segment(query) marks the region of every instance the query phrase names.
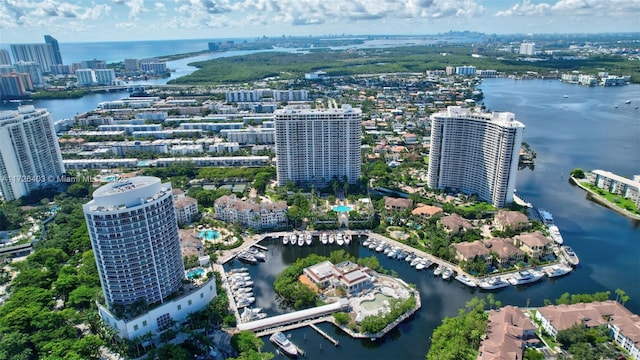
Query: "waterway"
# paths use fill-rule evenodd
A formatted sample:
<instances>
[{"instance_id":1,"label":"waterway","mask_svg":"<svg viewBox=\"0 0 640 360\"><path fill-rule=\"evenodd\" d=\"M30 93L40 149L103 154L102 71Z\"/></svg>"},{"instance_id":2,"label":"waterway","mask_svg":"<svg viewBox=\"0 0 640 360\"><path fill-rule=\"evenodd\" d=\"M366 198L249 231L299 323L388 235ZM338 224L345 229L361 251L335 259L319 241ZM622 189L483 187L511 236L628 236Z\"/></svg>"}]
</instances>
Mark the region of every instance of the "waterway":
<instances>
[{"instance_id":1,"label":"waterway","mask_svg":"<svg viewBox=\"0 0 640 360\"><path fill-rule=\"evenodd\" d=\"M489 110L513 112L526 126L524 138L537 153L534 171L524 170L518 172L517 191L524 199L552 212L567 244L573 247L581 259L581 265L570 275L553 281L545 280L525 288L507 288L496 293L496 298L504 304L542 306L544 299L556 299L563 293L592 293L598 291L614 291L618 288L625 290L632 299L625 305L635 313L640 314L640 228L640 224L586 199L585 192L568 183L568 173L577 166L586 170L600 168L628 177L640 173L640 110L634 108L640 104L640 85L631 85L617 88L587 87L562 83L556 80L530 80L486 79L481 86L485 96L484 102ZM454 316L472 296L484 297L488 293L468 289L456 282L446 282L433 276L431 271L416 272L405 263L378 256L384 268L395 270L403 280L417 285L421 292L422 309L380 341L353 340L329 324L318 325L341 342L337 349L309 327L290 332L291 339L306 351L309 359L423 359L429 347L429 337L445 316ZM267 262L251 267L251 274L255 282L256 306L264 308L270 315L290 311L279 306L272 287L276 274L299 258L314 252L328 255L329 247L284 247L277 241L264 244L270 247ZM33 101L35 106L49 108L55 121L94 109L99 102L121 98L128 93L91 94L80 99ZM355 256L369 256L375 253L352 244L348 249ZM264 339L267 351L276 351L268 339ZM16 104L0 104L0 109L15 108ZM632 104L623 104L629 98Z\"/></svg>"},{"instance_id":2,"label":"waterway","mask_svg":"<svg viewBox=\"0 0 640 360\"><path fill-rule=\"evenodd\" d=\"M598 291L611 291L613 299L617 288L624 289L631 299L626 305L633 313L640 313L640 263L640 224L588 200L585 193L568 182L568 174L575 166L587 169L601 168L627 176L640 173L640 111L634 108L640 104L640 86L634 85L616 88L589 88L548 80L487 79L481 86L485 95L484 104L493 111L512 111L526 126L524 138L536 152L535 170L523 170L518 173L517 190L524 199L552 212L566 243L574 248L581 260L580 266L568 276L552 280L546 279L526 287L509 287L493 293L504 305L531 306L544 306L544 298L553 301L565 293L592 293ZM321 328L340 341L340 347L335 347L309 327L290 331L291 340L303 348L310 359L423 359L429 348L429 337L445 316L454 316L473 296L486 297L487 292L467 288L455 281L448 282L433 276L432 270L418 272L403 261L390 260L385 256L351 243L346 249L353 256L363 257L375 255L385 268L395 270L400 278L417 285L421 292L422 308L384 338L375 342L352 339L330 324L320 324ZM263 242L269 249L267 261L249 268L255 284L256 305L272 315L291 311L280 306L272 286L275 276L298 258L313 253L325 255L338 248L319 244L311 247L284 246L277 240ZM266 351L276 351L275 347L265 338ZM626 99L632 99L630 106L623 103ZM235 261L231 266L242 266Z\"/></svg>"}]
</instances>

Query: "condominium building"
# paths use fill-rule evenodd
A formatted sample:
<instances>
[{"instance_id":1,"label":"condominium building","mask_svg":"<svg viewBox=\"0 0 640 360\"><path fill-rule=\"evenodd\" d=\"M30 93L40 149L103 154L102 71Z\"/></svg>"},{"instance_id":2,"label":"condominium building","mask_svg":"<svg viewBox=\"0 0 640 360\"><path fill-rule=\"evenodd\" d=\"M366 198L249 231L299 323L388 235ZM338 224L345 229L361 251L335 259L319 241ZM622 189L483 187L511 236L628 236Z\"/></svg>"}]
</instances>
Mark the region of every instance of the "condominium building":
<instances>
[{"instance_id":1,"label":"condominium building","mask_svg":"<svg viewBox=\"0 0 640 360\"><path fill-rule=\"evenodd\" d=\"M25 96L27 91L31 91L35 90L29 74L25 73L10 73L8 74L0 74L0 97L4 98L19 97Z\"/></svg>"},{"instance_id":2,"label":"condominium building","mask_svg":"<svg viewBox=\"0 0 640 360\"><path fill-rule=\"evenodd\" d=\"M297 184L314 184L321 187L325 187L334 179L342 182L345 178L348 183L355 183L359 180L361 173L361 110L344 104L341 108L334 108L323 110L312 109L308 106L296 105L290 105L282 109L276 110L275 114L277 175L278 184L282 186L291 181Z\"/></svg>"},{"instance_id":3,"label":"condominium building","mask_svg":"<svg viewBox=\"0 0 640 360\"><path fill-rule=\"evenodd\" d=\"M15 72L20 73L27 73L31 77L31 81L34 86L39 87L44 85L44 79L42 75L42 70L41 72L40 67L36 62L31 62L18 61L14 65Z\"/></svg>"},{"instance_id":4,"label":"condominium building","mask_svg":"<svg viewBox=\"0 0 640 360\"><path fill-rule=\"evenodd\" d=\"M160 178L140 176L131 178L124 182L115 182L102 186L93 193L93 199L83 206L89 234L107 307L111 309L115 306L128 306L141 301L147 304L162 303L181 287L181 281L185 277L172 191L170 183L161 183Z\"/></svg>"},{"instance_id":5,"label":"condominium building","mask_svg":"<svg viewBox=\"0 0 640 360\"><path fill-rule=\"evenodd\" d=\"M524 42L520 44L520 48L519 53L522 55L534 55L535 53L535 43L533 42Z\"/></svg>"},{"instance_id":6,"label":"condominium building","mask_svg":"<svg viewBox=\"0 0 640 360\"><path fill-rule=\"evenodd\" d=\"M255 229L270 228L286 224L287 218L287 203L284 201L275 202L271 201L264 201L257 203L252 200L246 200L239 199L234 195L226 195L217 199L214 204L214 209L216 218L226 222L237 224Z\"/></svg>"},{"instance_id":7,"label":"condominium building","mask_svg":"<svg viewBox=\"0 0 640 360\"><path fill-rule=\"evenodd\" d=\"M10 56L8 50L4 49L0 49L0 65L11 65L11 61Z\"/></svg>"},{"instance_id":8,"label":"condominium building","mask_svg":"<svg viewBox=\"0 0 640 360\"><path fill-rule=\"evenodd\" d=\"M95 78L98 85L111 85L114 80L116 80L116 77L114 69L98 69L96 70L95 71Z\"/></svg>"},{"instance_id":9,"label":"condominium building","mask_svg":"<svg viewBox=\"0 0 640 360\"><path fill-rule=\"evenodd\" d=\"M32 104L18 107L18 110L0 111L0 179L0 190L4 199L10 201L29 194L33 190L57 184L58 179L65 171L57 138L50 114L46 109L35 109Z\"/></svg>"},{"instance_id":10,"label":"condominium building","mask_svg":"<svg viewBox=\"0 0 640 360\"><path fill-rule=\"evenodd\" d=\"M51 44L11 44L10 46L13 56L15 62L23 61L26 62L35 62L40 66L41 72L48 72L51 65L57 65L56 54Z\"/></svg>"},{"instance_id":11,"label":"condominium building","mask_svg":"<svg viewBox=\"0 0 640 360\"><path fill-rule=\"evenodd\" d=\"M76 69L75 73L77 80L77 84L80 86L87 86L92 85L96 83L96 79L94 70L87 68L83 69Z\"/></svg>"},{"instance_id":12,"label":"condominium building","mask_svg":"<svg viewBox=\"0 0 640 360\"><path fill-rule=\"evenodd\" d=\"M525 125L516 120L514 113L504 112L485 113L478 110L453 106L431 116L431 145L428 172L428 187L441 189L448 188L472 194L477 194L481 199L490 203L497 207L503 207L513 200L520 146Z\"/></svg>"},{"instance_id":13,"label":"condominium building","mask_svg":"<svg viewBox=\"0 0 640 360\"><path fill-rule=\"evenodd\" d=\"M44 39L46 44L50 45L53 53L53 56L54 64L58 65L62 65L63 63L58 41L50 35L44 35Z\"/></svg>"}]
</instances>

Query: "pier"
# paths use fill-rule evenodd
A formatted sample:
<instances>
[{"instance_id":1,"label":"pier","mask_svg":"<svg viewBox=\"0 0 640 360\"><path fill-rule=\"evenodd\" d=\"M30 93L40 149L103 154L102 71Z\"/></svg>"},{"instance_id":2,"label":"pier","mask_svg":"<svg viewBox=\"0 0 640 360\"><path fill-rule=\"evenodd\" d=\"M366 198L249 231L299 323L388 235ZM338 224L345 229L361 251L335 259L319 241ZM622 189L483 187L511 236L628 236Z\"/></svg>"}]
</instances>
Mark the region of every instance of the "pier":
<instances>
[{"instance_id":1,"label":"pier","mask_svg":"<svg viewBox=\"0 0 640 360\"><path fill-rule=\"evenodd\" d=\"M257 243L256 243L252 246L254 247L264 251L268 251L268 248Z\"/></svg>"},{"instance_id":2,"label":"pier","mask_svg":"<svg viewBox=\"0 0 640 360\"><path fill-rule=\"evenodd\" d=\"M334 346L338 346L339 345L339 341L333 338L328 334L316 326L315 324L311 323L309 326L332 343Z\"/></svg>"}]
</instances>

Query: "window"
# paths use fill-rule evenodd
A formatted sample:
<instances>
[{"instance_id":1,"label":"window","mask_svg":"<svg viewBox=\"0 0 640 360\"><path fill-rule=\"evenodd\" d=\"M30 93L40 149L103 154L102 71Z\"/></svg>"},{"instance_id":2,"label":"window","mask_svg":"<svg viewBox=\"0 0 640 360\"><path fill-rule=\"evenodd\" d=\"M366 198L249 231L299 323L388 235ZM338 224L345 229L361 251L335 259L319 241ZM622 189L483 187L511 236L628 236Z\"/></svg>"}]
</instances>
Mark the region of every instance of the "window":
<instances>
[{"instance_id":1,"label":"window","mask_svg":"<svg viewBox=\"0 0 640 360\"><path fill-rule=\"evenodd\" d=\"M189 306L192 305L192 300L188 300L188 304Z\"/></svg>"},{"instance_id":2,"label":"window","mask_svg":"<svg viewBox=\"0 0 640 360\"><path fill-rule=\"evenodd\" d=\"M181 305L177 305L177 309L179 312L182 308L182 306Z\"/></svg>"},{"instance_id":3,"label":"window","mask_svg":"<svg viewBox=\"0 0 640 360\"><path fill-rule=\"evenodd\" d=\"M136 323L133 327L133 330L136 331L140 328L139 327Z\"/></svg>"},{"instance_id":4,"label":"window","mask_svg":"<svg viewBox=\"0 0 640 360\"><path fill-rule=\"evenodd\" d=\"M145 319L142 323L142 326L145 327L147 326L147 322Z\"/></svg>"}]
</instances>

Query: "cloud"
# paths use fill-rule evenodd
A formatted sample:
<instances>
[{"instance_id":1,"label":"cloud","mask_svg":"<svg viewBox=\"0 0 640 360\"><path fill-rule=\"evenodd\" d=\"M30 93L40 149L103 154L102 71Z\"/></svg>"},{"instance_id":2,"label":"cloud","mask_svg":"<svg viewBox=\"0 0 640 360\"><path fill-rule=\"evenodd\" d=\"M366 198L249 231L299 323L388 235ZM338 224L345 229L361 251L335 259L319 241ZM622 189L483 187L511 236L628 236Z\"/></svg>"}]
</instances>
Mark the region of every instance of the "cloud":
<instances>
[{"instance_id":1,"label":"cloud","mask_svg":"<svg viewBox=\"0 0 640 360\"><path fill-rule=\"evenodd\" d=\"M163 11L166 10L166 7L164 3L160 2L157 2L154 4L155 10L159 11Z\"/></svg>"},{"instance_id":2,"label":"cloud","mask_svg":"<svg viewBox=\"0 0 640 360\"><path fill-rule=\"evenodd\" d=\"M506 10L502 10L495 13L496 16L545 16L549 15L572 16L629 16L633 14L640 17L640 0L559 0L555 2L548 2L534 3L530 0L525 0L520 3L516 3Z\"/></svg>"}]
</instances>

